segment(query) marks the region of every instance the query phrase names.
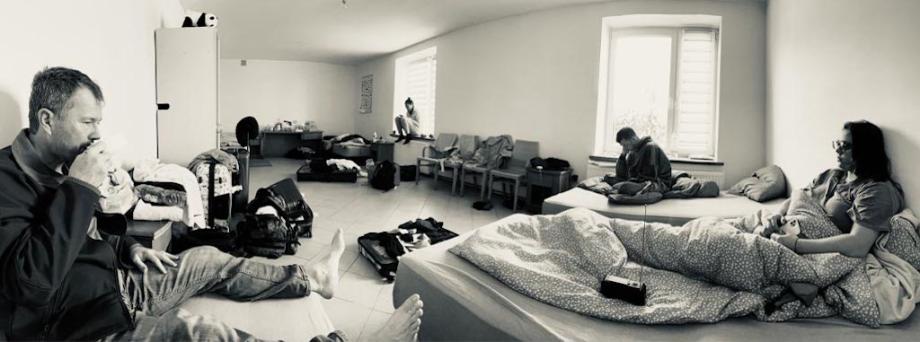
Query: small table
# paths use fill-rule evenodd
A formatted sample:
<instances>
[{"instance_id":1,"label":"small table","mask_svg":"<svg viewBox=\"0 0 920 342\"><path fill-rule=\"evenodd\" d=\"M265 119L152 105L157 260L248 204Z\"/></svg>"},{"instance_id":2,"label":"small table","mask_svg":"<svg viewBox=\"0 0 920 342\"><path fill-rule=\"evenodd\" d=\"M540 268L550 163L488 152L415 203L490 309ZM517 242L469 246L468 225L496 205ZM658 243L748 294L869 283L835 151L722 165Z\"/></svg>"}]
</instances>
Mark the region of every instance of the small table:
<instances>
[{"instance_id":1,"label":"small table","mask_svg":"<svg viewBox=\"0 0 920 342\"><path fill-rule=\"evenodd\" d=\"M322 144L323 131L304 131L300 132L292 131L261 131L259 140L260 154L264 157L282 157L293 149L300 147L309 147L315 150L319 149Z\"/></svg>"},{"instance_id":2,"label":"small table","mask_svg":"<svg viewBox=\"0 0 920 342\"><path fill-rule=\"evenodd\" d=\"M547 197L554 195L571 188L572 169L557 171L550 171L528 167L527 170L527 197L528 207L532 207L541 205L543 200ZM539 193L546 196L536 200L532 189L536 187L544 189Z\"/></svg>"},{"instance_id":3,"label":"small table","mask_svg":"<svg viewBox=\"0 0 920 342\"><path fill-rule=\"evenodd\" d=\"M371 144L372 155L375 162L380 162L384 160L394 161L394 142L378 141Z\"/></svg>"},{"instance_id":4,"label":"small table","mask_svg":"<svg viewBox=\"0 0 920 342\"><path fill-rule=\"evenodd\" d=\"M146 247L162 251L167 251L171 242L172 234L172 226L173 222L169 221L151 221L129 220L126 233L135 239L139 243Z\"/></svg>"}]
</instances>

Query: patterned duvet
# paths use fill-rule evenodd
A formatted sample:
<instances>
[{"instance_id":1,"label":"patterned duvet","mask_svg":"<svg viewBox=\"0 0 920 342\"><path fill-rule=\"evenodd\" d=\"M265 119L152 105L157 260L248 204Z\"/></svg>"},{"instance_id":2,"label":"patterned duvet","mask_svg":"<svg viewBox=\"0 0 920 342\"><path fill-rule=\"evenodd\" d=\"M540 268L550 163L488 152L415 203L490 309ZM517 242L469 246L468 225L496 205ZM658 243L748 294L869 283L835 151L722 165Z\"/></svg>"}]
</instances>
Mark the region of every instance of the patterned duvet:
<instances>
[{"instance_id":1,"label":"patterned duvet","mask_svg":"<svg viewBox=\"0 0 920 342\"><path fill-rule=\"evenodd\" d=\"M611 219L585 209L572 209L556 215L538 216L517 216L505 220L506 224L483 227L464 242L452 248L451 252L469 261L517 291L548 304L597 318L645 324L671 324L695 322L716 322L732 317L751 315L763 321L783 321L795 318L815 318L839 315L852 321L872 327L879 327L879 309L869 285L865 259L846 257L836 253L801 256L774 242L745 232L753 230L752 219L733 219L701 218L678 227L657 223ZM619 300L605 298L598 292L600 280L609 274L643 281L648 287L647 306L635 306ZM808 306L797 300L775 307L771 305L795 282L815 284L821 288L818 297ZM797 223L805 230L823 231L828 223L801 215Z\"/></svg>"}]
</instances>

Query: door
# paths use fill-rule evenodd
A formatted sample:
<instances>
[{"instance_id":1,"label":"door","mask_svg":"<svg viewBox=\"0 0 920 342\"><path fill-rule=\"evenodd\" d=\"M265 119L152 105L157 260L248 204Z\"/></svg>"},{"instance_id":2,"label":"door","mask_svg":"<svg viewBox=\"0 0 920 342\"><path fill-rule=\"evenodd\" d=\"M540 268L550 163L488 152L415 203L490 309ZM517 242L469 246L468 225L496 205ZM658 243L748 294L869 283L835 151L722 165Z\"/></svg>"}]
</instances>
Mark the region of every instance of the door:
<instances>
[{"instance_id":1,"label":"door","mask_svg":"<svg viewBox=\"0 0 920 342\"><path fill-rule=\"evenodd\" d=\"M218 66L219 56L217 31L213 28L177 28L175 29L160 29L155 32L156 48L156 65L157 101L161 108L168 104L168 109L160 109L157 115L157 134L158 158L163 162L186 166L197 154L217 147L218 111Z\"/></svg>"}]
</instances>

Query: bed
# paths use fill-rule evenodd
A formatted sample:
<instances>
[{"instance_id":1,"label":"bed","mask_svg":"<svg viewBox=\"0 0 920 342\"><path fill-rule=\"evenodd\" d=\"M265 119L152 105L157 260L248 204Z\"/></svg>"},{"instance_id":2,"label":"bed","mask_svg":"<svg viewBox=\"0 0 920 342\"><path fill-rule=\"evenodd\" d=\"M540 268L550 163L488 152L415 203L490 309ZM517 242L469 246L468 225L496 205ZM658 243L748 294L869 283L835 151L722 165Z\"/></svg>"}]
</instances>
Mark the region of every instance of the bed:
<instances>
[{"instance_id":1,"label":"bed","mask_svg":"<svg viewBox=\"0 0 920 342\"><path fill-rule=\"evenodd\" d=\"M467 239L474 232L469 232L458 237L409 254L401 259L394 288L393 303L400 303L413 293L418 293L425 302L425 312L419 337L423 340L575 340L581 341L616 340L630 341L637 340L725 341L744 340L749 341L814 340L912 340L920 330L920 315L914 314L908 320L897 325L872 329L838 318L814 320L796 320L784 323L767 323L746 317L731 319L715 324L655 325L628 324L597 319L554 307L521 294L510 288L472 264L449 252L450 248ZM489 225L498 224L508 218Z\"/></svg>"},{"instance_id":2,"label":"bed","mask_svg":"<svg viewBox=\"0 0 920 342\"><path fill-rule=\"evenodd\" d=\"M706 216L713 216L725 218L742 216L753 213L760 209L778 210L785 198L781 198L761 203L751 200L746 197L722 192L719 197L709 198L675 199L665 199L659 202L647 206L639 205L620 205L610 204L605 196L580 188L574 188L550 197L545 200L542 207L542 214L556 214L571 208L580 207L592 210L609 217L636 220L642 220L647 216L647 221L665 223L673 225L681 225L695 218Z\"/></svg>"},{"instance_id":3,"label":"bed","mask_svg":"<svg viewBox=\"0 0 920 342\"><path fill-rule=\"evenodd\" d=\"M332 145L332 151L335 155L346 158L357 158L370 157L372 156L371 145L367 144L362 144L346 142L341 143L336 143Z\"/></svg>"},{"instance_id":4,"label":"bed","mask_svg":"<svg viewBox=\"0 0 920 342\"><path fill-rule=\"evenodd\" d=\"M278 339L288 341L306 341L318 335L326 335L335 329L321 302L326 300L315 294L301 298L279 299L266 299L250 302L242 302L229 299L213 294L206 294L188 299L180 307L194 314L209 316L263 339ZM278 265L293 264L302 262L293 256L286 255L276 259L267 259L255 256L252 260Z\"/></svg>"}]
</instances>

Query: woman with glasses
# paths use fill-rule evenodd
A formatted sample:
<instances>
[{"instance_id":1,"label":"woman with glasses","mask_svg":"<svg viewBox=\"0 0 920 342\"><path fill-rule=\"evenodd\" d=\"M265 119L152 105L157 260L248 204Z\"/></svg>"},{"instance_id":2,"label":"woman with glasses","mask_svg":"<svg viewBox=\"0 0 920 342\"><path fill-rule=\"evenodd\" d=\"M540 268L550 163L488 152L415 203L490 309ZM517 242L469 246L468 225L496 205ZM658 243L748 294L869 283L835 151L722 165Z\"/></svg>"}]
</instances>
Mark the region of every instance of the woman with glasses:
<instances>
[{"instance_id":1,"label":"woman with glasses","mask_svg":"<svg viewBox=\"0 0 920 342\"><path fill-rule=\"evenodd\" d=\"M892 179L890 162L885 149L883 134L879 127L867 121L846 122L840 135L842 139L833 141L832 146L837 155L838 168L825 171L815 178L808 187L821 199L826 213L834 224L844 234L818 239L803 239L791 234L778 234L774 233L785 221L784 217L789 207L789 199L784 203L779 212L761 218L764 229L762 235L767 236L799 254L824 253L836 252L853 257L863 257L867 255L880 233L890 231L889 218L903 210L904 201L901 189Z\"/></svg>"}]
</instances>

